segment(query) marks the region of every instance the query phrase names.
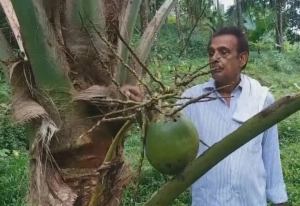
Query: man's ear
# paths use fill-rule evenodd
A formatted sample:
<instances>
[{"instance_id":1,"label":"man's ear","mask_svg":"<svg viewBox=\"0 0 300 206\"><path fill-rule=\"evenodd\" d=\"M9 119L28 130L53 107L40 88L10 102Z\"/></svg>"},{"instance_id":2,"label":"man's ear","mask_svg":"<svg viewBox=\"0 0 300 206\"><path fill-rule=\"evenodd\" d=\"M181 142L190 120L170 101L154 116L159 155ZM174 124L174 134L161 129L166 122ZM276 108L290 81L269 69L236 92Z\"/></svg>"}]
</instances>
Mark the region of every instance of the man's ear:
<instances>
[{"instance_id":1,"label":"man's ear","mask_svg":"<svg viewBox=\"0 0 300 206\"><path fill-rule=\"evenodd\" d=\"M241 68L246 65L246 64L248 60L248 56L249 56L247 52L242 52L240 55L239 60L240 58L240 66Z\"/></svg>"}]
</instances>

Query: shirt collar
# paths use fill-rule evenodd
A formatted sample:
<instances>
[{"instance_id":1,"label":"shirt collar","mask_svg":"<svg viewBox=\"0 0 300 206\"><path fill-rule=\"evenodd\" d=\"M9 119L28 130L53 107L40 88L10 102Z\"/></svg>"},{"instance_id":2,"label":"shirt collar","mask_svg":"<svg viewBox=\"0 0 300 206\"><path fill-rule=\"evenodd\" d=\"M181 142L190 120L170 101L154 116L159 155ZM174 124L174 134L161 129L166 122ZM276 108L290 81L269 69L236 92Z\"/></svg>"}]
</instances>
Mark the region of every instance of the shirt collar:
<instances>
[{"instance_id":1,"label":"shirt collar","mask_svg":"<svg viewBox=\"0 0 300 206\"><path fill-rule=\"evenodd\" d=\"M216 90L216 88L215 83L216 83L214 79L212 78L210 78L208 82L207 80L207 82L203 84L203 90L207 90L209 91ZM240 75L241 80L237 87L237 88L241 88L242 90L244 81L243 78L243 74Z\"/></svg>"}]
</instances>

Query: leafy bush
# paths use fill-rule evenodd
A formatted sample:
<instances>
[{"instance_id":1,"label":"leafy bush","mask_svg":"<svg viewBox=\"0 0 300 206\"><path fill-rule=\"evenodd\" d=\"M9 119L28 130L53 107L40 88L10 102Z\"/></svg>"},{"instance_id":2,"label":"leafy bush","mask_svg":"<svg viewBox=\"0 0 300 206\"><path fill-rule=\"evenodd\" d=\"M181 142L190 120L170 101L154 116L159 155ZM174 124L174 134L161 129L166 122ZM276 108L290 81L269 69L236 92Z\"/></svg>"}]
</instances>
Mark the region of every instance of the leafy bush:
<instances>
[{"instance_id":1,"label":"leafy bush","mask_svg":"<svg viewBox=\"0 0 300 206\"><path fill-rule=\"evenodd\" d=\"M298 143L300 142L300 123L299 118L300 120L300 115L297 113L279 123L278 127L280 132L280 141L282 146L291 144Z\"/></svg>"},{"instance_id":2,"label":"leafy bush","mask_svg":"<svg viewBox=\"0 0 300 206\"><path fill-rule=\"evenodd\" d=\"M23 206L26 199L28 184L28 158L26 153L19 153L15 152L13 156L8 154L9 150L0 149L0 166L1 164L0 171L0 206Z\"/></svg>"},{"instance_id":3,"label":"leafy bush","mask_svg":"<svg viewBox=\"0 0 300 206\"><path fill-rule=\"evenodd\" d=\"M195 29L191 35L190 39L188 39L190 35L190 29L183 27L182 29L183 39L183 43L178 36L178 32L176 24L165 24L162 29L157 38L158 38L156 45L157 45L157 53L154 52L156 48L152 47L151 52L148 59L153 59L154 55L158 55L160 59L166 60L170 63L176 62L177 64L178 58L180 53L183 48L183 45L187 45L185 51L182 56L186 59L190 59L199 58L203 56L207 56L207 46L208 38L202 35L201 29Z\"/></svg>"},{"instance_id":4,"label":"leafy bush","mask_svg":"<svg viewBox=\"0 0 300 206\"><path fill-rule=\"evenodd\" d=\"M26 138L24 134L24 130L23 127L17 126L11 122L11 113L9 101L10 95L10 90L8 85L4 77L4 74L0 72L0 129L0 149L17 150L24 149L26 145Z\"/></svg>"},{"instance_id":5,"label":"leafy bush","mask_svg":"<svg viewBox=\"0 0 300 206\"><path fill-rule=\"evenodd\" d=\"M26 146L27 141L25 136L24 133L24 129L13 124L9 118L7 117L5 118L0 120L0 128L1 126L0 135L0 149L17 150L24 150Z\"/></svg>"},{"instance_id":6,"label":"leafy bush","mask_svg":"<svg viewBox=\"0 0 300 206\"><path fill-rule=\"evenodd\" d=\"M288 145L289 146L283 146L281 154L283 166L284 177L287 184L287 187L289 199L289 204L295 206L300 204L300 163L299 158L300 160L299 140L297 143L293 143Z\"/></svg>"}]
</instances>

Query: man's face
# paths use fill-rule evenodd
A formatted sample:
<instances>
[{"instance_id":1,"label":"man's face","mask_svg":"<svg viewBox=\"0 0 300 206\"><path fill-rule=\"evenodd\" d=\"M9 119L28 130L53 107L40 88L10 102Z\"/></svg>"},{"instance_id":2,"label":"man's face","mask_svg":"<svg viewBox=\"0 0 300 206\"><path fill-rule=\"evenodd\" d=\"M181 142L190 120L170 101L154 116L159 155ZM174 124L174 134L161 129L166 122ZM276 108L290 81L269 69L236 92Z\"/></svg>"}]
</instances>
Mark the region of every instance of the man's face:
<instances>
[{"instance_id":1,"label":"man's face","mask_svg":"<svg viewBox=\"0 0 300 206\"><path fill-rule=\"evenodd\" d=\"M218 61L215 63L211 64L211 69L216 71L211 72L212 76L217 82L222 83L231 83L231 81L235 81L237 77L238 77L242 67L245 65L248 57L248 54L245 52L238 55L237 49L238 43L236 37L232 35L219 35L221 36L214 37L211 42L209 49L209 58L210 62Z\"/></svg>"}]
</instances>

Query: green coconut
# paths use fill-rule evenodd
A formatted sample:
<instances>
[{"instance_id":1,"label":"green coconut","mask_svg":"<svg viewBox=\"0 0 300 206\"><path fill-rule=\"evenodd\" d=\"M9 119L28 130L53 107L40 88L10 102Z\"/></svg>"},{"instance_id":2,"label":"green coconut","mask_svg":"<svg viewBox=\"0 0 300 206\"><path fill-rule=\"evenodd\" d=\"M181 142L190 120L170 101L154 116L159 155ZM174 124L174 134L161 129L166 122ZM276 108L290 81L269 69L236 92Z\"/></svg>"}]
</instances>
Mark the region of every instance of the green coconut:
<instances>
[{"instance_id":1,"label":"green coconut","mask_svg":"<svg viewBox=\"0 0 300 206\"><path fill-rule=\"evenodd\" d=\"M165 174L174 175L182 172L187 165L196 158L199 146L199 138L197 130L192 121L186 116L181 113L177 113L173 118L160 114L156 115L149 124L146 136L145 148L146 152L146 156L150 164L157 170L161 173Z\"/></svg>"}]
</instances>

